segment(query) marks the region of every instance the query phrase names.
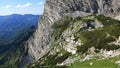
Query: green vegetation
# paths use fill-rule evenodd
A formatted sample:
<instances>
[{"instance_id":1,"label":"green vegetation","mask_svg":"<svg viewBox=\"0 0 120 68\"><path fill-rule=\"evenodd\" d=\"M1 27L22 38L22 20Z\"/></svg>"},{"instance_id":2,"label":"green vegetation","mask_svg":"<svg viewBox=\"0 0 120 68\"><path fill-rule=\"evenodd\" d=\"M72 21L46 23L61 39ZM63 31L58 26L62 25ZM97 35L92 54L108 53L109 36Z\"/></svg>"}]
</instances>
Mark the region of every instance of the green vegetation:
<instances>
[{"instance_id":1,"label":"green vegetation","mask_svg":"<svg viewBox=\"0 0 120 68\"><path fill-rule=\"evenodd\" d=\"M53 34L52 39L58 40L63 32L69 27L71 21L72 21L70 17L66 17L66 18L57 22L53 25L53 27L55 30Z\"/></svg>"},{"instance_id":2,"label":"green vegetation","mask_svg":"<svg viewBox=\"0 0 120 68\"><path fill-rule=\"evenodd\" d=\"M54 55L48 55L48 54L43 57L45 58L40 59L39 62L35 62L34 64L28 66L28 68L58 68L59 66L56 67L57 62L58 63L61 63L65 60L70 56L71 56L71 54L66 52L66 53L61 56L58 55L61 53L57 53Z\"/></svg>"},{"instance_id":3,"label":"green vegetation","mask_svg":"<svg viewBox=\"0 0 120 68\"><path fill-rule=\"evenodd\" d=\"M104 26L104 27L98 30L99 29L97 29L93 31L87 31L80 33L75 34L78 36L75 38L80 39L81 39L81 37L85 39L86 40L82 46L78 47L78 52L82 52L84 53L89 49L87 48L94 47L97 49L103 49L112 50L120 48L120 46L111 45L111 46L107 44L114 41L117 39L118 39L118 38L120 34L120 30L118 29L120 29L120 25L119 21L112 19L108 17L105 17L101 15L98 16L95 17L100 21L100 24L101 22Z\"/></svg>"},{"instance_id":4,"label":"green vegetation","mask_svg":"<svg viewBox=\"0 0 120 68\"><path fill-rule=\"evenodd\" d=\"M77 61L76 62L72 64L68 67L66 68L119 68L119 65L115 63L115 62L120 60L120 56L119 56L117 57L116 57L108 59L100 59L102 58L93 59L86 61L83 62Z\"/></svg>"}]
</instances>

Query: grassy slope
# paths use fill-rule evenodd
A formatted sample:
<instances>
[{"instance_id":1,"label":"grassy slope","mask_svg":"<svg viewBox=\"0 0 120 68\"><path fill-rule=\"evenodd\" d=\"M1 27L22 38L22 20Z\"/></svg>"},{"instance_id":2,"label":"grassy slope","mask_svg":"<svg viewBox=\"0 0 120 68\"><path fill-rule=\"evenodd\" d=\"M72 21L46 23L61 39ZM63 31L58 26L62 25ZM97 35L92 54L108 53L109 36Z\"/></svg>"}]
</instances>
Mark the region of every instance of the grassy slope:
<instances>
[{"instance_id":1,"label":"grassy slope","mask_svg":"<svg viewBox=\"0 0 120 68\"><path fill-rule=\"evenodd\" d=\"M116 38L117 40L120 34L120 30L118 29L120 29L120 25L119 21L112 19L108 17L105 17L101 15L95 17L100 21L100 24L101 22L104 26L104 27L100 29L97 29L93 31L89 31L80 33L77 33L77 38L81 39L81 37L85 39L87 41L83 43L85 44L80 47L78 47L78 52L83 52L83 53L87 51L88 48L93 47L97 48L98 49L103 49L112 50L120 48L120 46L111 45L113 46L111 46L106 43L108 43L116 40Z\"/></svg>"},{"instance_id":2,"label":"grassy slope","mask_svg":"<svg viewBox=\"0 0 120 68\"><path fill-rule=\"evenodd\" d=\"M89 31L81 33L77 33L77 37L82 38L84 38L86 40L85 44L80 47L78 47L78 52L83 52L83 53L87 51L88 48L93 47L97 48L98 49L103 49L112 50L120 48L120 46L113 45L111 46L106 43L108 43L117 40L120 35L120 29L119 31L120 27L120 22L116 20L112 19L108 17L105 17L101 15L95 17L105 26L101 29L97 29L93 31ZM100 60L96 59L94 59L87 61L82 62L78 61L77 61L74 63L69 67L67 68L119 68L117 63L116 65L115 62L116 61L120 60L120 55L119 57L115 57L113 58ZM90 65L90 63L93 63L93 65ZM106 36L109 34L111 36Z\"/></svg>"},{"instance_id":3,"label":"grassy slope","mask_svg":"<svg viewBox=\"0 0 120 68\"><path fill-rule=\"evenodd\" d=\"M114 62L120 60L120 56L118 57L116 57L108 59L103 59L99 60L98 58L96 59L92 59L88 61L84 61L84 62L77 61L67 68L119 68L118 64L117 64ZM92 65L89 64L93 63L92 64Z\"/></svg>"},{"instance_id":4,"label":"grassy slope","mask_svg":"<svg viewBox=\"0 0 120 68\"><path fill-rule=\"evenodd\" d=\"M84 43L82 46L76 47L78 48L77 52L80 53L84 53L89 49L87 48L94 47L98 49L103 49L112 50L120 48L120 46L111 45L113 46L111 46L106 43L108 43L114 41L119 38L120 32L120 22L116 20L112 19L108 17L105 17L101 15L98 16L95 16L95 18L91 20L95 20L95 19L99 20L99 23L101 23L105 26L104 27L96 29L92 31L87 31L87 28L82 28L80 29L80 25L82 22L83 21L90 21L91 19L90 20L88 19L89 20L79 18L79 17L74 20L72 20L68 18L53 25L56 30L54 32L52 38L53 41L54 39L54 43L53 45L59 48L61 48L61 52L63 52L63 56L59 56L58 58L58 54L60 53L56 53L55 55L49 55L49 53L46 55L41 59L39 61L32 64L27 67L30 68L60 68L55 66L55 65L60 62L58 61L63 61L67 58L65 57L73 56L68 54L70 53L67 53L64 49L59 46L59 42L62 40L65 40L62 37L62 33L69 28L71 28L71 25L74 26L73 30L70 31L73 32L75 37L75 41L77 41L79 39L85 42ZM114 63L114 61L120 59L117 57L113 58L109 59L111 60L106 60L108 59L98 61L97 59L87 61L83 62L75 61L77 62L73 63L70 67L67 68L104 68L104 67L109 68L117 68L117 64ZM92 63L90 62L94 62L93 66L90 66L89 63ZM82 30L84 32L79 32L79 30ZM67 67L60 67L62 68L66 68Z\"/></svg>"}]
</instances>

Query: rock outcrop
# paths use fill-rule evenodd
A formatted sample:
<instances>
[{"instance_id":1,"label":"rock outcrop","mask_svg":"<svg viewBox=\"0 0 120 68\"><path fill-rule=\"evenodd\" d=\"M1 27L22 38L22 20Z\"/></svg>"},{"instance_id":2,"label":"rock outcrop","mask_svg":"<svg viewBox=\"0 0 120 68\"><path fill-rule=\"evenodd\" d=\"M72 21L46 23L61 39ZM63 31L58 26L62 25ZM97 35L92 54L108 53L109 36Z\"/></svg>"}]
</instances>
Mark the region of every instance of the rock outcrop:
<instances>
[{"instance_id":1,"label":"rock outcrop","mask_svg":"<svg viewBox=\"0 0 120 68\"><path fill-rule=\"evenodd\" d=\"M29 38L25 45L26 46L28 47L28 55L23 58L25 58L26 57L30 59L32 59L32 61L30 60L31 62L35 60L37 60L42 57L49 51L51 47L51 42L50 44L51 40L52 34L55 29L52 28L52 25L56 22L62 19L67 16L74 18L75 17L83 17L93 14L102 14L106 16L108 16L113 18L117 15L116 14L118 15L120 11L120 0L46 0L44 12L42 16L39 21L37 30L35 32L33 36Z\"/></svg>"}]
</instances>

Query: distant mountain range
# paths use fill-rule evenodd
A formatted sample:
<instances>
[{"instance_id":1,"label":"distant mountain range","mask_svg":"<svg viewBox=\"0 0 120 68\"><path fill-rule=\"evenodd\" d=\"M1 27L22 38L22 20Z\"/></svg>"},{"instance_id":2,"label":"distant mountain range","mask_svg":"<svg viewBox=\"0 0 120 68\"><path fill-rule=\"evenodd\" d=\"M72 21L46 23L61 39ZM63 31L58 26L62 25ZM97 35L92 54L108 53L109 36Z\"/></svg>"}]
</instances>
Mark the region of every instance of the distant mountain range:
<instances>
[{"instance_id":1,"label":"distant mountain range","mask_svg":"<svg viewBox=\"0 0 120 68\"><path fill-rule=\"evenodd\" d=\"M37 27L38 20L40 15L34 15L28 14L24 15L14 14L12 15L4 16L0 16L0 68L13 68L13 66L16 68L15 66L19 66L18 64L21 57L25 55L23 54L26 54L26 52L22 49L26 47L22 46L23 43L30 37ZM12 59L12 58L16 58L17 59Z\"/></svg>"},{"instance_id":2,"label":"distant mountain range","mask_svg":"<svg viewBox=\"0 0 120 68\"><path fill-rule=\"evenodd\" d=\"M38 21L39 15L33 15L29 14L23 15L14 14L12 15L4 16L0 16L0 46L5 45L7 45L13 42L15 37L20 35L17 33L21 33L21 31L25 30L31 27L32 26L33 26L37 27L37 23Z\"/></svg>"}]
</instances>

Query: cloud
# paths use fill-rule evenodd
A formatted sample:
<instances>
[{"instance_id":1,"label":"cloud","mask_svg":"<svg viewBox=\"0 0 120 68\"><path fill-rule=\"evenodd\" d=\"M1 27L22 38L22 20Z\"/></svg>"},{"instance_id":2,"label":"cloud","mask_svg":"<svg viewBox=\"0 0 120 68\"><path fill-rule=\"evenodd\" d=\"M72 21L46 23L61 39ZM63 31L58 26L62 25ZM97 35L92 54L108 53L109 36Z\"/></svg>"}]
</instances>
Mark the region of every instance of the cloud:
<instances>
[{"instance_id":1,"label":"cloud","mask_svg":"<svg viewBox=\"0 0 120 68\"><path fill-rule=\"evenodd\" d=\"M44 4L43 3L43 2L39 2L38 5Z\"/></svg>"},{"instance_id":2,"label":"cloud","mask_svg":"<svg viewBox=\"0 0 120 68\"><path fill-rule=\"evenodd\" d=\"M12 6L10 5L6 5L1 8L3 8L8 9Z\"/></svg>"},{"instance_id":3,"label":"cloud","mask_svg":"<svg viewBox=\"0 0 120 68\"><path fill-rule=\"evenodd\" d=\"M28 3L20 5L17 5L16 8L24 8L29 7L33 4L31 3L28 2Z\"/></svg>"}]
</instances>

